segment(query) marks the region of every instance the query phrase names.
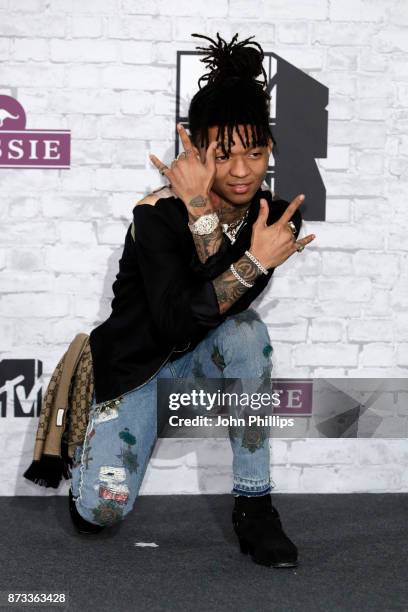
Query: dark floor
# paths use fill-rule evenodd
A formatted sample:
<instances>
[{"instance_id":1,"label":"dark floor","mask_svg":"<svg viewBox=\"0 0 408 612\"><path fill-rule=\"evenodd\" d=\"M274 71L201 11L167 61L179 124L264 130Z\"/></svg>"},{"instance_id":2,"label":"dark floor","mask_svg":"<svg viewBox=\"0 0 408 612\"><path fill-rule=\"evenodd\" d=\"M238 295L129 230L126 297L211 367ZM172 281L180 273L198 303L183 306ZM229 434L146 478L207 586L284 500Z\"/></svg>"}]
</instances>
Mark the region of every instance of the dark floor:
<instances>
[{"instance_id":1,"label":"dark floor","mask_svg":"<svg viewBox=\"0 0 408 612\"><path fill-rule=\"evenodd\" d=\"M21 591L65 592L69 597L69 606L62 608L41 606L32 609L81 611L146 612L179 610L185 612L330 611L365 612L408 610L408 494L368 494L328 495L274 494L273 500L281 515L285 530L299 548L299 566L294 569L273 569L254 564L249 557L240 553L231 523L232 495L195 496L139 496L131 514L120 525L94 537L79 536L70 522L66 497L0 497L1 526L0 568L0 591ZM135 547L136 542L155 542L159 547ZM31 607L0 607L1 610L29 610Z\"/></svg>"}]
</instances>

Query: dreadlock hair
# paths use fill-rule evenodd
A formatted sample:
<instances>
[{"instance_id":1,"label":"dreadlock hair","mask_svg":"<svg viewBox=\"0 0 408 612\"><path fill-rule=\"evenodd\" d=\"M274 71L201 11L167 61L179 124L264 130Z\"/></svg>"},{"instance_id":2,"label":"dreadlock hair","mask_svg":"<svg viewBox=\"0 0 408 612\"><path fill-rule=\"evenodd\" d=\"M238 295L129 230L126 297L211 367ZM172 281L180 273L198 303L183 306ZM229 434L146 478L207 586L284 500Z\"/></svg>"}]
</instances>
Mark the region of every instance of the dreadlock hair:
<instances>
[{"instance_id":1,"label":"dreadlock hair","mask_svg":"<svg viewBox=\"0 0 408 612\"><path fill-rule=\"evenodd\" d=\"M270 95L267 90L267 78L263 63L264 53L261 46L256 42L249 42L254 36L237 43L237 32L229 44L217 34L217 42L206 36L194 33L190 35L209 40L212 44L208 47L195 47L208 53L201 61L211 70L198 79L199 89L191 101L188 114L189 128L192 140L196 146L208 148L208 127L219 126L216 138L221 144L223 155L228 154L224 141L225 129L227 127L227 141L228 153L235 143L232 139L232 134L235 127L244 148L250 147L247 124L252 126L252 146L267 146L270 137L275 147L276 143L269 124ZM237 125L244 125L245 143ZM259 81L255 78L262 73L263 80ZM201 81L207 81L206 85L201 88ZM255 45L258 49L248 46Z\"/></svg>"}]
</instances>

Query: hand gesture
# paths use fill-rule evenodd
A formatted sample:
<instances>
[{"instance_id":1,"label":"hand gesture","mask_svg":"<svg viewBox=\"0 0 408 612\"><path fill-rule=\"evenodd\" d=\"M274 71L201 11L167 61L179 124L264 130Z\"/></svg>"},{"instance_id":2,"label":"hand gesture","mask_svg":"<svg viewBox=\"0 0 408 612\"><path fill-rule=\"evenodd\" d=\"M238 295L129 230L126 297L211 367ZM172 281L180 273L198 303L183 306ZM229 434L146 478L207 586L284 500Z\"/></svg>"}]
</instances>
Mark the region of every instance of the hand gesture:
<instances>
[{"instance_id":1,"label":"hand gesture","mask_svg":"<svg viewBox=\"0 0 408 612\"><path fill-rule=\"evenodd\" d=\"M212 141L207 149L205 163L201 161L198 149L192 143L184 127L179 123L177 127L184 149L172 163L170 168L167 166L153 154L149 155L152 162L159 171L169 179L173 192L186 203L187 208L192 208L203 207L207 208L211 207L210 191L216 174L215 153L217 145L217 141Z\"/></svg>"},{"instance_id":2,"label":"hand gesture","mask_svg":"<svg viewBox=\"0 0 408 612\"><path fill-rule=\"evenodd\" d=\"M268 217L269 209L267 199L261 198L258 217L252 228L252 234L251 245L249 250L259 261L266 268L274 268L280 265L290 256L296 251L300 251L316 237L313 233L297 241L289 223L291 218L304 199L304 195L299 195L292 200L280 218L274 223L268 226L266 222Z\"/></svg>"}]
</instances>

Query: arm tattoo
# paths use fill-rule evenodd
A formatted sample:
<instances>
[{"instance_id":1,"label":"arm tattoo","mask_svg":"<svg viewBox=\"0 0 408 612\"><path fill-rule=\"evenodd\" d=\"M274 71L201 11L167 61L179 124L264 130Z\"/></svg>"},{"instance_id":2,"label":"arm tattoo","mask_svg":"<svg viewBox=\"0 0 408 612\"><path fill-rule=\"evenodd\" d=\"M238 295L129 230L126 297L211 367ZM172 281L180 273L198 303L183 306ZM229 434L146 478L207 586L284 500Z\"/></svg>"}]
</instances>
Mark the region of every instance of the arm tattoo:
<instances>
[{"instance_id":1,"label":"arm tattoo","mask_svg":"<svg viewBox=\"0 0 408 612\"><path fill-rule=\"evenodd\" d=\"M218 251L222 241L223 232L220 223L211 234L202 235L192 234L196 248L197 253L199 258L202 263L205 263L209 256L210 256Z\"/></svg>"},{"instance_id":2,"label":"arm tattoo","mask_svg":"<svg viewBox=\"0 0 408 612\"><path fill-rule=\"evenodd\" d=\"M207 260L209 256L217 252L222 241L223 231L220 223L211 234L199 235L193 234L193 237L199 259L203 264ZM198 195L189 200L187 206L189 218L189 222L193 223L199 219L203 215L216 212L211 206L208 196Z\"/></svg>"},{"instance_id":3,"label":"arm tattoo","mask_svg":"<svg viewBox=\"0 0 408 612\"><path fill-rule=\"evenodd\" d=\"M188 206L195 207L193 208L198 208L207 206L209 198L205 196L199 195L198 195L194 197L188 202Z\"/></svg>"},{"instance_id":4,"label":"arm tattoo","mask_svg":"<svg viewBox=\"0 0 408 612\"><path fill-rule=\"evenodd\" d=\"M248 288L237 279L235 277L230 270L227 270L212 281L214 286L218 301L220 313L222 314L231 307L233 303L241 297L248 289ZM234 265L235 269L241 277L249 283L253 284L256 278L262 274L261 270L244 254Z\"/></svg>"}]
</instances>

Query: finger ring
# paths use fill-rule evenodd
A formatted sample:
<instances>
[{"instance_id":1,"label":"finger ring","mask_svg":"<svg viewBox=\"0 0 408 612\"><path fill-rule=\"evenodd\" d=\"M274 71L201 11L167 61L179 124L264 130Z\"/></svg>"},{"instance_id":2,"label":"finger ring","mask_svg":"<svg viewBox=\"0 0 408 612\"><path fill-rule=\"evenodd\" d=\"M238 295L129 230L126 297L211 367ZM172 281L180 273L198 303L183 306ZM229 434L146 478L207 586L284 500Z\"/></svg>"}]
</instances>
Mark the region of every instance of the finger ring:
<instances>
[{"instance_id":1,"label":"finger ring","mask_svg":"<svg viewBox=\"0 0 408 612\"><path fill-rule=\"evenodd\" d=\"M182 159L186 158L186 151L183 151L179 153L177 157L177 160L181 158L184 158Z\"/></svg>"},{"instance_id":2,"label":"finger ring","mask_svg":"<svg viewBox=\"0 0 408 612\"><path fill-rule=\"evenodd\" d=\"M302 252L305 247L305 245L300 244L296 243L294 244L297 244L297 248L296 249L298 253Z\"/></svg>"},{"instance_id":3,"label":"finger ring","mask_svg":"<svg viewBox=\"0 0 408 612\"><path fill-rule=\"evenodd\" d=\"M194 152L194 149L190 148L188 149L186 149L185 152L186 155L190 154ZM201 159L199 154L197 152L196 154L196 158L200 160Z\"/></svg>"},{"instance_id":4,"label":"finger ring","mask_svg":"<svg viewBox=\"0 0 408 612\"><path fill-rule=\"evenodd\" d=\"M168 168L164 163L163 165L159 167L159 171L161 175L164 175L166 169L167 171L168 169Z\"/></svg>"},{"instance_id":5,"label":"finger ring","mask_svg":"<svg viewBox=\"0 0 408 612\"><path fill-rule=\"evenodd\" d=\"M291 230L294 235L296 232L296 228L295 224L291 221L290 221L287 223Z\"/></svg>"}]
</instances>

